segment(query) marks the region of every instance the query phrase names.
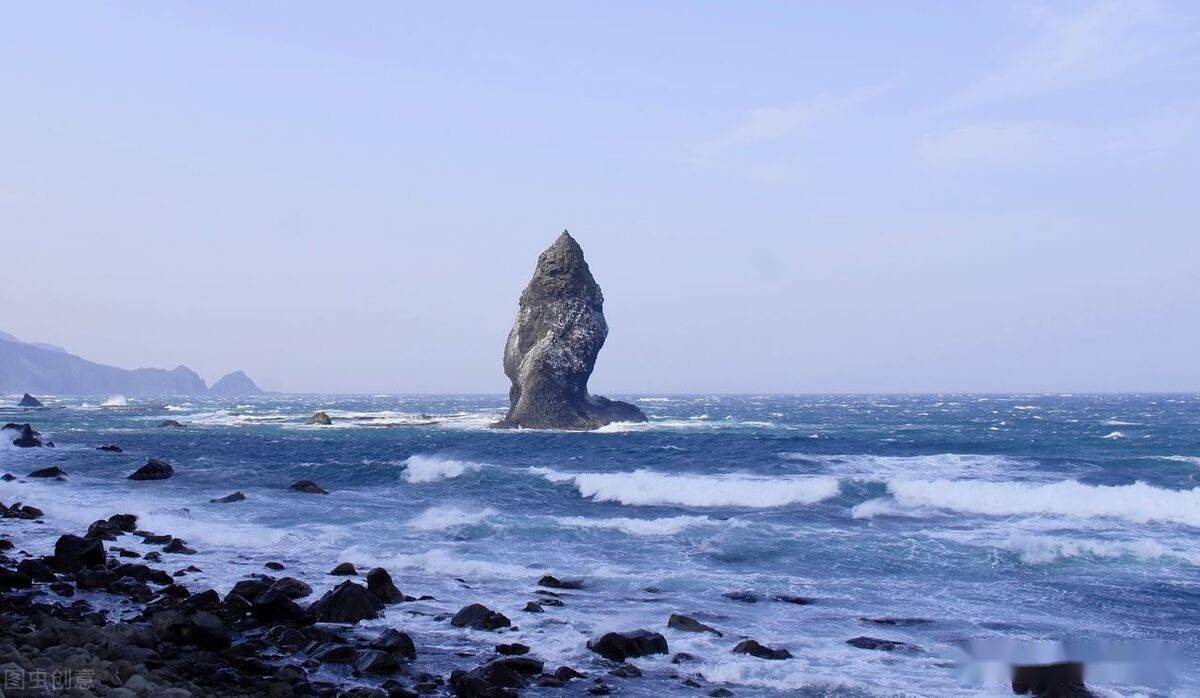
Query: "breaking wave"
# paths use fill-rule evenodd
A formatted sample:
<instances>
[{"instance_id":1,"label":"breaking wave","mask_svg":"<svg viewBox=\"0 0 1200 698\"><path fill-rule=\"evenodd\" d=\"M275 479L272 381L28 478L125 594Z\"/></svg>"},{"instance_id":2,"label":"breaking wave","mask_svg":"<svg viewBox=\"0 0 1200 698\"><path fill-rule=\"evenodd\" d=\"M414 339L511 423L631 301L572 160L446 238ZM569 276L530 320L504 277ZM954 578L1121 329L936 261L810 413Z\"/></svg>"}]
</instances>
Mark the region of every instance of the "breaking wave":
<instances>
[{"instance_id":1,"label":"breaking wave","mask_svg":"<svg viewBox=\"0 0 1200 698\"><path fill-rule=\"evenodd\" d=\"M698 507L742 507L765 508L796 504L812 504L836 496L839 492L839 482L834 478L822 477L768 478L740 474L722 475L667 474L641 469L631 472L605 473L565 473L546 468L531 468L530 472L552 482L573 484L582 496L599 501L611 501L634 506L674 505Z\"/></svg>"},{"instance_id":2,"label":"breaking wave","mask_svg":"<svg viewBox=\"0 0 1200 698\"><path fill-rule=\"evenodd\" d=\"M428 531L446 529L477 524L499 513L495 509L486 508L469 511L450 505L433 506L411 519L407 524L409 528Z\"/></svg>"},{"instance_id":3,"label":"breaking wave","mask_svg":"<svg viewBox=\"0 0 1200 698\"><path fill-rule=\"evenodd\" d=\"M599 519L583 517L557 517L554 521L563 526L583 528L610 529L620 531L630 535L649 536L673 535L691 527L712 525L718 522L706 516L677 516L655 519L643 519L619 517Z\"/></svg>"},{"instance_id":4,"label":"breaking wave","mask_svg":"<svg viewBox=\"0 0 1200 698\"><path fill-rule=\"evenodd\" d=\"M994 516L1019 515L1048 515L1072 518L1118 518L1137 523L1164 522L1200 527L1200 487L1189 490L1173 490L1157 488L1141 482L1120 486L1090 486L1073 480L1047 484L958 480L904 480L890 482L887 487L896 504L905 507L927 507ZM886 500L875 499L856 506L852 514L859 519L890 512Z\"/></svg>"},{"instance_id":5,"label":"breaking wave","mask_svg":"<svg viewBox=\"0 0 1200 698\"><path fill-rule=\"evenodd\" d=\"M468 461L462 461L434 455L418 455L410 456L405 462L406 467L404 476L407 481L413 483L429 483L444 479L454 478L469 472L477 472L482 469L482 464Z\"/></svg>"}]
</instances>

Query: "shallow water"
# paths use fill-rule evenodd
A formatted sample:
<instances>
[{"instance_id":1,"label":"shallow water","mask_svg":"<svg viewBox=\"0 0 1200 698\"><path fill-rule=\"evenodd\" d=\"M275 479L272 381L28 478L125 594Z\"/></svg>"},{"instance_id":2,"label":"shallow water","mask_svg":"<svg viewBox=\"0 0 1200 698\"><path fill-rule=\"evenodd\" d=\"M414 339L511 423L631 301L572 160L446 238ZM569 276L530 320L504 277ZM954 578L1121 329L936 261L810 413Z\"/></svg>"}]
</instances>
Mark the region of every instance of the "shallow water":
<instances>
[{"instance_id":1,"label":"shallow water","mask_svg":"<svg viewBox=\"0 0 1200 698\"><path fill-rule=\"evenodd\" d=\"M663 656L637 660L646 678L609 680L626 693L698 694L667 674L698 674L741 693L833 696L1010 694L1002 683L964 684L956 667L962 639L996 637L1036 640L1163 640L1180 652L1175 687L1097 684L1105 695L1200 695L1200 481L1200 395L944 396L629 396L651 416L649 425L613 425L594 433L490 430L507 403L501 396L275 396L236 400L134 399L101 407L110 396L46 398L47 410L0 410L0 421L31 421L57 449L0 448L0 470L21 474L56 463L70 474L69 482L0 482L0 501L24 500L47 511L45 527L0 520L0 532L37 529L33 552L48 550L57 534L119 511L141 515L143 528L180 535L201 552L194 556L164 555L171 569L194 563L205 571L190 582L225 589L272 558L322 591L339 579L324 575L338 561L387 566L405 594L433 594L439 601L398 606L364 631L397 625L428 650L417 664L439 672L472 663L451 653L488 650L495 642L523 641L552 668L563 663L594 672L602 668L583 643L599 630L644 627L664 632L673 650L695 654L700 662L676 667ZM500 635L454 629L433 615L477 600L507 614L520 630ZM541 573L586 579L587 590L564 592L566 605L536 616L521 611ZM794 660L772 662L729 653L741 635L792 651ZM919 644L918 655L858 650L844 641L861 634ZM152 455L172 462L177 475L163 482L131 482L123 478ZM688 613L725 632L725 638L666 630L670 612ZM331 489L329 496L292 494L284 487L303 477ZM930 623L883 627L860 617L921 617ZM303 419L320 408L337 420L331 427L306 426ZM769 600L773 594L812 597L806 607ZM246 502L218 505L207 501L239 489ZM724 598L733 590L757 593L757 604ZM97 453L100 443L119 443L124 454ZM157 428L168 417L186 425L184 429Z\"/></svg>"}]
</instances>

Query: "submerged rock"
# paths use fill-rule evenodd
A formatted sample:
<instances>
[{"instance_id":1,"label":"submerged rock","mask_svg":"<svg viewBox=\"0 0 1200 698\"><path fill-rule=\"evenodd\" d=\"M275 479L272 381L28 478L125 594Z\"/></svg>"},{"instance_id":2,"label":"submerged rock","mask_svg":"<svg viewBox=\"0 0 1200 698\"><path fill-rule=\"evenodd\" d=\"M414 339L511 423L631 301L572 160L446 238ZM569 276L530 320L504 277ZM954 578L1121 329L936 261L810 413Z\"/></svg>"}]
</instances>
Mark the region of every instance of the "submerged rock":
<instances>
[{"instance_id":1,"label":"submerged rock","mask_svg":"<svg viewBox=\"0 0 1200 698\"><path fill-rule=\"evenodd\" d=\"M691 617L679 614L671 614L668 620L668 627L687 632L708 632L720 637L724 636L721 632L712 627L698 621Z\"/></svg>"},{"instance_id":2,"label":"submerged rock","mask_svg":"<svg viewBox=\"0 0 1200 698\"><path fill-rule=\"evenodd\" d=\"M18 404L19 407L43 407L43 404L37 399L28 393L24 393L23 397Z\"/></svg>"},{"instance_id":3,"label":"submerged rock","mask_svg":"<svg viewBox=\"0 0 1200 698\"><path fill-rule=\"evenodd\" d=\"M60 478L64 477L68 474L57 466L50 466L50 467L39 469L29 473L28 477L35 478Z\"/></svg>"},{"instance_id":4,"label":"submerged rock","mask_svg":"<svg viewBox=\"0 0 1200 698\"><path fill-rule=\"evenodd\" d=\"M920 648L915 645L905 642L882 639L865 636L859 636L846 641L846 643L857 648L871 650L891 652L895 651L899 652L914 653L920 652Z\"/></svg>"},{"instance_id":5,"label":"submerged rock","mask_svg":"<svg viewBox=\"0 0 1200 698\"><path fill-rule=\"evenodd\" d=\"M545 575L539 579L538 584L539 586L556 589L578 590L584 587L583 581L578 579L560 579L550 575Z\"/></svg>"},{"instance_id":6,"label":"submerged rock","mask_svg":"<svg viewBox=\"0 0 1200 698\"><path fill-rule=\"evenodd\" d=\"M792 657L791 653L787 650L782 648L778 649L766 646L752 639L748 639L739 643L733 648L732 652L740 654L746 654L764 659L773 660L781 660L788 659Z\"/></svg>"},{"instance_id":7,"label":"submerged rock","mask_svg":"<svg viewBox=\"0 0 1200 698\"><path fill-rule=\"evenodd\" d=\"M229 495L219 498L209 499L210 503L231 503L243 501L247 498L240 490Z\"/></svg>"},{"instance_id":8,"label":"submerged rock","mask_svg":"<svg viewBox=\"0 0 1200 698\"><path fill-rule=\"evenodd\" d=\"M168 463L159 459L151 458L148 462L133 473L127 479L138 481L161 480L170 478L174 473L172 466Z\"/></svg>"},{"instance_id":9,"label":"submerged rock","mask_svg":"<svg viewBox=\"0 0 1200 698\"><path fill-rule=\"evenodd\" d=\"M316 494L328 494L328 491L315 482L310 480L300 480L289 486L290 490L303 493Z\"/></svg>"},{"instance_id":10,"label":"submerged rock","mask_svg":"<svg viewBox=\"0 0 1200 698\"><path fill-rule=\"evenodd\" d=\"M158 425L158 427L163 428L182 428L183 424L173 419L167 419L162 421Z\"/></svg>"},{"instance_id":11,"label":"submerged rock","mask_svg":"<svg viewBox=\"0 0 1200 698\"><path fill-rule=\"evenodd\" d=\"M603 312L603 295L592 275L579 245L565 230L555 242L540 255L532 278L520 297L518 313L507 339L504 355L504 370L511 382L509 411L504 419L494 426L504 428L537 428L589 430L617 421L645 422L647 418L635 405L588 394L587 383L609 330Z\"/></svg>"},{"instance_id":12,"label":"submerged rock","mask_svg":"<svg viewBox=\"0 0 1200 698\"><path fill-rule=\"evenodd\" d=\"M117 445L111 444L106 444L96 447L97 451L117 453L122 453L123 449Z\"/></svg>"}]
</instances>

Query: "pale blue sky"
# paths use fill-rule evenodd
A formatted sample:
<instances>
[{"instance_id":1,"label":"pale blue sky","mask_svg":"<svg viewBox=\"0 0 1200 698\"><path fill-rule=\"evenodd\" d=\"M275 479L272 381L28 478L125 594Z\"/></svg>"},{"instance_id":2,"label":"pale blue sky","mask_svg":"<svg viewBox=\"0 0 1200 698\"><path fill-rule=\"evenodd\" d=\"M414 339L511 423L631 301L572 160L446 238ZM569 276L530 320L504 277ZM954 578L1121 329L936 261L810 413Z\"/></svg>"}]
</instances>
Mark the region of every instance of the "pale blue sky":
<instances>
[{"instance_id":1,"label":"pale blue sky","mask_svg":"<svg viewBox=\"0 0 1200 698\"><path fill-rule=\"evenodd\" d=\"M270 389L345 392L504 391L500 352L536 255L565 226L579 239L606 294L611 333L592 381L595 392L1200 390L1200 3L1102 2L1047 3L365 3L11 3L0 21L0 220L5 277L0 329L124 367L190 365L210 380L239 367Z\"/></svg>"}]
</instances>

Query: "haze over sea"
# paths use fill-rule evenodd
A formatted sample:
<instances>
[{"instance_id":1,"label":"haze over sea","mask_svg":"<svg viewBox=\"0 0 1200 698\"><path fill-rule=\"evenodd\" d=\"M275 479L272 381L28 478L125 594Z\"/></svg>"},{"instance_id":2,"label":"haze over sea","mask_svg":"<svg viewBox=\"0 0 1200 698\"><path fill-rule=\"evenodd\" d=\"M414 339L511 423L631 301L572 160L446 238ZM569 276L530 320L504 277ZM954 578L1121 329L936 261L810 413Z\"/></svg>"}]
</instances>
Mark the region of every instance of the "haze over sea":
<instances>
[{"instance_id":1,"label":"haze over sea","mask_svg":"<svg viewBox=\"0 0 1200 698\"><path fill-rule=\"evenodd\" d=\"M425 648L415 665L445 672L459 651L479 652L499 641L526 643L548 662L602 673L601 660L583 645L600 630L646 627L665 633L672 651L693 654L697 662L674 667L666 654L633 660L647 674L638 691L696 694L668 676L698 674L741 695L1012 695L1004 683L964 686L955 665L963 638L1160 640L1179 648L1177 694L1200 693L1200 536L1200 395L1146 395L622 396L647 411L649 424L613 424L592 433L488 429L508 407L505 396L269 396L234 399L42 396L46 410L0 409L0 421L32 421L56 449L0 448L0 469L22 476L35 469L58 464L70 479L0 483L0 502L33 501L46 511L46 523L29 534L35 548L117 511L138 514L144 528L172 532L200 551L193 556L164 555L167 569L193 564L204 570L189 581L223 591L271 558L322 592L341 579L325 575L338 562L387 567L404 593L437 597L361 625L362 634L400 626ZM504 635L451 628L441 615L478 600L506 614L520 630ZM584 579L585 590L561 592L564 605L536 615L521 612L543 574ZM729 652L743 635L792 652L791 661L766 661ZM177 471L171 480L139 483L124 478L149 457L165 458ZM888 653L854 648L844 641L863 635L911 643L921 650ZM666 629L672 612L688 614L724 632L724 637ZM1165 689L1088 681L1102 695L1127 695ZM289 493L285 487L303 477L327 487L329 496ZM316 409L334 417L330 427L304 424ZM931 621L887 626L862 619L889 617ZM236 490L248 495L244 503L208 503ZM121 455L94 451L102 443L120 444ZM807 606L772 599L780 595L806 597ZM159 428L163 419L178 420L184 428ZM125 539L114 545L150 550Z\"/></svg>"}]
</instances>

